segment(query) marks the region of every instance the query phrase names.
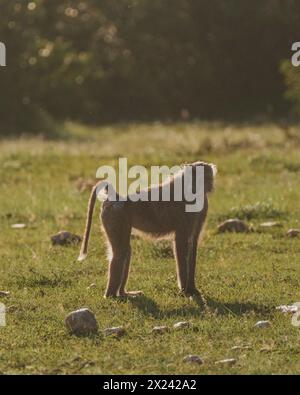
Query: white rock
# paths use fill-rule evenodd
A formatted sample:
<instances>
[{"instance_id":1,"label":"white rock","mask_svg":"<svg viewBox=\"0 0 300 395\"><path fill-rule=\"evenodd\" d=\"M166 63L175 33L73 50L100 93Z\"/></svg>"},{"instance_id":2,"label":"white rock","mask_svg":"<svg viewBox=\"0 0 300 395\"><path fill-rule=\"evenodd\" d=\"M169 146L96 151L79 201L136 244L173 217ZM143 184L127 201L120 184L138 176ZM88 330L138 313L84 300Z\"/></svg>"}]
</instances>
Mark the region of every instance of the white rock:
<instances>
[{"instance_id":1,"label":"white rock","mask_svg":"<svg viewBox=\"0 0 300 395\"><path fill-rule=\"evenodd\" d=\"M263 228L267 228L282 227L282 224L278 222L272 221L268 222L265 222L260 224L260 227Z\"/></svg>"},{"instance_id":2,"label":"white rock","mask_svg":"<svg viewBox=\"0 0 300 395\"><path fill-rule=\"evenodd\" d=\"M249 345L237 345L235 346L234 346L230 349L233 350L249 350L253 348Z\"/></svg>"},{"instance_id":3,"label":"white rock","mask_svg":"<svg viewBox=\"0 0 300 395\"><path fill-rule=\"evenodd\" d=\"M112 328L108 328L104 329L104 336L108 336L115 335L116 337L120 337L124 335L126 332L124 328L122 327L110 327Z\"/></svg>"},{"instance_id":4,"label":"white rock","mask_svg":"<svg viewBox=\"0 0 300 395\"><path fill-rule=\"evenodd\" d=\"M202 358L201 358L197 355L188 355L183 358L184 363L185 362L190 363L196 363L200 365L202 365L204 362Z\"/></svg>"},{"instance_id":5,"label":"white rock","mask_svg":"<svg viewBox=\"0 0 300 395\"><path fill-rule=\"evenodd\" d=\"M98 332L98 324L96 319L94 313L87 308L83 308L72 312L68 314L65 320L66 326L70 333L74 334L78 336L83 336L96 333Z\"/></svg>"},{"instance_id":6,"label":"white rock","mask_svg":"<svg viewBox=\"0 0 300 395\"><path fill-rule=\"evenodd\" d=\"M13 224L12 223L11 228L16 229L22 229L26 228L26 224L20 223L15 223L17 224Z\"/></svg>"},{"instance_id":7,"label":"white rock","mask_svg":"<svg viewBox=\"0 0 300 395\"><path fill-rule=\"evenodd\" d=\"M288 229L287 236L287 237L294 238L296 238L300 236L300 229L290 229L289 231Z\"/></svg>"},{"instance_id":8,"label":"white rock","mask_svg":"<svg viewBox=\"0 0 300 395\"><path fill-rule=\"evenodd\" d=\"M243 221L239 219L228 219L218 226L218 232L220 233L231 232L242 233L246 233L250 231L250 229L248 225Z\"/></svg>"},{"instance_id":9,"label":"white rock","mask_svg":"<svg viewBox=\"0 0 300 395\"><path fill-rule=\"evenodd\" d=\"M183 322L178 322L173 325L174 329L185 329L190 327L191 325L191 323L186 321L181 321Z\"/></svg>"},{"instance_id":10,"label":"white rock","mask_svg":"<svg viewBox=\"0 0 300 395\"><path fill-rule=\"evenodd\" d=\"M282 312L283 313L295 313L300 310L300 303L299 305L295 304L291 305L281 305L276 307L276 310L278 310Z\"/></svg>"},{"instance_id":11,"label":"white rock","mask_svg":"<svg viewBox=\"0 0 300 395\"><path fill-rule=\"evenodd\" d=\"M215 364L226 365L226 364L228 365L232 365L236 363L236 359L232 358L230 358L221 360L215 362Z\"/></svg>"},{"instance_id":12,"label":"white rock","mask_svg":"<svg viewBox=\"0 0 300 395\"><path fill-rule=\"evenodd\" d=\"M162 334L168 332L169 332L169 328L166 326L156 326L152 329L152 333L158 334Z\"/></svg>"},{"instance_id":13,"label":"white rock","mask_svg":"<svg viewBox=\"0 0 300 395\"><path fill-rule=\"evenodd\" d=\"M254 326L254 327L259 328L264 328L269 327L271 326L271 322L266 320L265 321L261 320L263 321L258 321Z\"/></svg>"}]
</instances>

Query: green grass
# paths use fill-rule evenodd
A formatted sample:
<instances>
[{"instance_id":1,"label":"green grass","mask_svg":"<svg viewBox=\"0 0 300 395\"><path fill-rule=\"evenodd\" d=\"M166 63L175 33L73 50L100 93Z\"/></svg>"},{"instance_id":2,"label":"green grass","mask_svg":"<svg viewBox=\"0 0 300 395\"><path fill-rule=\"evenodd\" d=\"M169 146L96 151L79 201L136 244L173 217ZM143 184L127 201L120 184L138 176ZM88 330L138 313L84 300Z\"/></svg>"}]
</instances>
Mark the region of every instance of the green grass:
<instances>
[{"instance_id":1,"label":"green grass","mask_svg":"<svg viewBox=\"0 0 300 395\"><path fill-rule=\"evenodd\" d=\"M275 125L259 126L224 126L217 124L186 124L164 125L157 123L95 128L66 124L68 135L62 140L46 141L41 138L25 138L0 141L0 173L1 183L0 206L0 290L10 291L10 296L0 299L8 309L6 327L0 327L0 373L45 374L159 373L164 374L235 374L300 373L300 328L291 326L291 317L276 311L275 306L300 301L300 240L285 238L287 229L300 227L300 147L299 130L295 128L293 140ZM196 302L179 296L176 285L175 264L166 243L155 243L137 238L132 239L133 253L129 289L142 289L146 296L130 301L107 300L103 298L107 269L104 244L95 212L88 259L82 264L76 261L79 247L52 247L49 236L63 229L81 234L84 227L88 192L81 193L74 187L78 177L93 178L98 167L104 164L115 164L120 156L129 157L129 164L160 165L173 165L200 159L217 163L219 171L215 193L211 196L208 221L197 259L197 282L209 304L209 312L203 314ZM128 333L121 339L101 337L77 338L68 334L64 325L64 318L68 312L86 306L95 312L100 328L123 325ZM255 227L270 219L282 222L283 227L246 234L216 234L216 227L221 220L232 216L244 218ZM192 329L155 336L150 331L156 325L171 325L185 319L193 323ZM206 363L202 366L183 363L183 357L191 353L200 355ZM233 367L215 365L215 361L225 358L237 358L237 363ZM272 327L259 330L252 327L259 320L271 320ZM26 229L12 229L11 224L25 222ZM249 345L250 349L232 350L235 345ZM96 287L87 289L92 282Z\"/></svg>"}]
</instances>

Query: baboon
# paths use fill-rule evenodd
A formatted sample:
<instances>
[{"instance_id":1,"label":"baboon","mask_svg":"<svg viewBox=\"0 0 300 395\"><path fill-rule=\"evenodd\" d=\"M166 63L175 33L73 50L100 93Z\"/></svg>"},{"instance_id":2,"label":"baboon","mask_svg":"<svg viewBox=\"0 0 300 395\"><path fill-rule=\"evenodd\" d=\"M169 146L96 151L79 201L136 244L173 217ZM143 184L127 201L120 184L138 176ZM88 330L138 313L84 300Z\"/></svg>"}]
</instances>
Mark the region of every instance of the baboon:
<instances>
[{"instance_id":1,"label":"baboon","mask_svg":"<svg viewBox=\"0 0 300 395\"><path fill-rule=\"evenodd\" d=\"M201 162L184 165L180 172L171 177L167 182L170 186L170 201L161 200L163 184L158 185L159 197L157 201L132 201L128 199L124 201L111 201L108 195L102 206L101 215L102 225L109 249L109 267L108 280L105 297L114 297L135 296L141 293L140 291L127 292L126 287L129 271L131 255L131 248L130 243L132 228L145 233L156 239L171 235L173 236L174 252L176 262L178 286L182 294L189 296L200 294L195 285L195 273L197 246L200 233L203 228L206 219L208 208L208 201L207 194L213 190L214 179L216 172L216 165ZM191 187L194 188L197 166L203 166L204 181L202 191L204 198L203 210L197 212L186 212L185 207L187 202L184 198L180 201L174 200L174 184L177 177L185 177L186 170L189 166L192 174ZM86 258L94 207L97 196L97 189L103 181L99 181L94 187L91 193L88 207L86 228L78 260L82 262ZM149 187L146 191L149 195L153 187Z\"/></svg>"}]
</instances>

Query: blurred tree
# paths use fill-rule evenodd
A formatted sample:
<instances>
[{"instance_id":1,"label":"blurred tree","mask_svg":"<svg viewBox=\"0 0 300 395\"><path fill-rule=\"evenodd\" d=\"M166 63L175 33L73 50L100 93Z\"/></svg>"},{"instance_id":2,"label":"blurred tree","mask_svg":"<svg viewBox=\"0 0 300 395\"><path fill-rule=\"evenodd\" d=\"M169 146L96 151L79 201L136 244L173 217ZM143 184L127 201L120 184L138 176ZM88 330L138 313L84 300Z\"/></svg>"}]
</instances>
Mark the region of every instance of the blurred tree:
<instances>
[{"instance_id":1,"label":"blurred tree","mask_svg":"<svg viewBox=\"0 0 300 395\"><path fill-rule=\"evenodd\" d=\"M291 60L284 60L281 65L281 71L284 77L286 85L286 89L285 96L288 101L292 104L292 109L290 114L293 119L296 116L300 117L300 66L297 67L293 66Z\"/></svg>"},{"instance_id":2,"label":"blurred tree","mask_svg":"<svg viewBox=\"0 0 300 395\"><path fill-rule=\"evenodd\" d=\"M103 122L119 120L179 118L183 114L189 114L193 117L218 118L232 117L237 118L252 117L257 114L280 116L286 114L289 108L284 98L284 81L279 69L282 60L290 57L291 42L299 40L300 2L293 0L255 0L251 1L221 0L114 0L0 0L0 40L7 46L7 67L0 67L0 133L32 131L43 132L47 129L52 132L56 125L50 120L70 118L90 122Z\"/></svg>"}]
</instances>

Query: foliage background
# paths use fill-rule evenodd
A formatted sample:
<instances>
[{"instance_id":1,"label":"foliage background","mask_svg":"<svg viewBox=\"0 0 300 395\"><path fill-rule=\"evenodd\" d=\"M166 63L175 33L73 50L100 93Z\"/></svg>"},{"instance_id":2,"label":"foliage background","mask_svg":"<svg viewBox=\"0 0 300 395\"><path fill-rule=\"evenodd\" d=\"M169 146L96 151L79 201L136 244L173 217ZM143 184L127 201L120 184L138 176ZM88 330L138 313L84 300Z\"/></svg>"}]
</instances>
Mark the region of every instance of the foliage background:
<instances>
[{"instance_id":1,"label":"foliage background","mask_svg":"<svg viewBox=\"0 0 300 395\"><path fill-rule=\"evenodd\" d=\"M291 57L291 44L299 40L300 4L297 0L240 0L100 0L34 0L0 0L0 40L7 46L7 67L0 68L0 130L2 134L32 131L54 130L52 120L72 119L92 123L135 120L175 120L181 117L212 119L249 119L267 117L277 118L289 116L292 103L299 107L300 72L296 69L280 64ZM286 100L286 85L291 102Z\"/></svg>"}]
</instances>

